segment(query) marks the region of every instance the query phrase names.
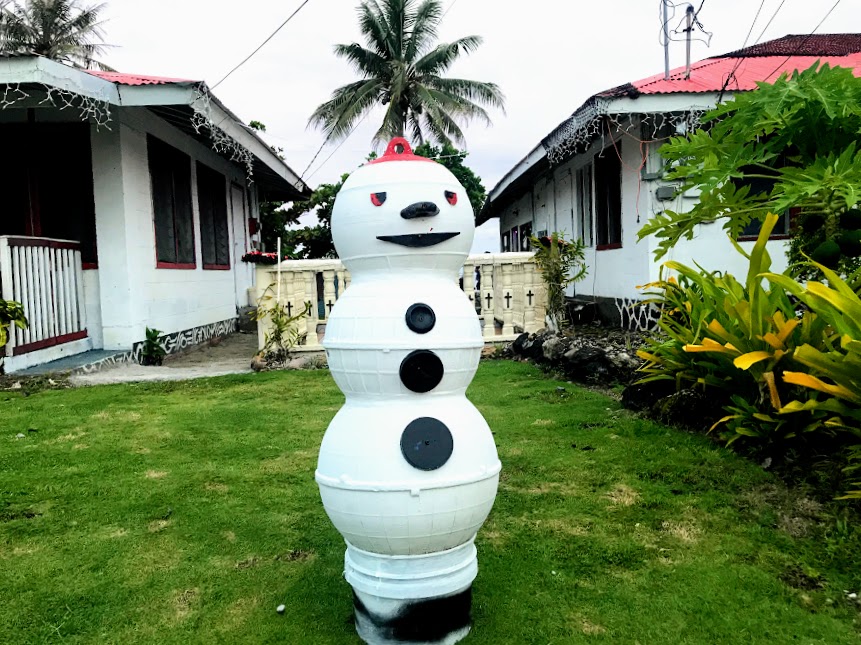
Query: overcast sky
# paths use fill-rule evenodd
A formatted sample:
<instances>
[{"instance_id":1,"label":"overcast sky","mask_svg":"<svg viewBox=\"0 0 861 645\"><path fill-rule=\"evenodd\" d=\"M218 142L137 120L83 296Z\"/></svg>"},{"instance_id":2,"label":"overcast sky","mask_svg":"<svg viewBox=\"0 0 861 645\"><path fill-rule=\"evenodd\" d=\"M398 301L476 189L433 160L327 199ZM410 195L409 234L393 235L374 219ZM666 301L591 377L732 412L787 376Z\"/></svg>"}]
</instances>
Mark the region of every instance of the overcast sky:
<instances>
[{"instance_id":1,"label":"overcast sky","mask_svg":"<svg viewBox=\"0 0 861 645\"><path fill-rule=\"evenodd\" d=\"M483 36L485 45L451 69L450 76L496 82L507 96L507 110L493 113L493 127L475 124L465 129L470 155L467 162L481 177L488 190L542 138L595 92L663 72L663 51L659 44L659 0L442 0L448 10L439 33L442 42L472 34ZM324 141L320 132L306 128L309 115L335 88L357 79L348 64L332 55L332 44L360 41L355 9L360 0L311 0L289 24L251 60L215 90L215 94L244 121L259 120L268 125L267 141L284 149L287 162L297 173L302 173ZM255 48L302 3L297 0L107 0L106 41L117 46L103 58L120 71L207 81L212 86ZM710 47L695 41L692 56L694 61L742 47L760 4L757 0L706 0L699 16L705 28L714 33ZM766 0L749 42L756 42L779 6L779 10L760 40L811 32L835 2L828 0ZM335 145L325 147L305 178L312 186L331 181L361 165L369 150L382 113L373 113L322 167ZM817 33L861 32L861 0L842 0ZM497 220L491 220L479 231L473 251L498 250ZM684 65L684 42L671 45L671 67ZM683 19L686 3L679 3L673 27Z\"/></svg>"}]
</instances>

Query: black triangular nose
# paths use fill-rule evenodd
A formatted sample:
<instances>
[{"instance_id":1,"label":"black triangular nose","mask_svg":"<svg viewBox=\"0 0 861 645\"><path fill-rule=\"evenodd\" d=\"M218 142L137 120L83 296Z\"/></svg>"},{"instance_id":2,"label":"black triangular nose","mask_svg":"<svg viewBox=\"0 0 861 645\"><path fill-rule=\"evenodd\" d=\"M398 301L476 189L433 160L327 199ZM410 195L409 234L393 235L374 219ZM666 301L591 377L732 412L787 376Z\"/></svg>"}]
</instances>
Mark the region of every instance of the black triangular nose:
<instances>
[{"instance_id":1,"label":"black triangular nose","mask_svg":"<svg viewBox=\"0 0 861 645\"><path fill-rule=\"evenodd\" d=\"M439 213L439 208L432 202L418 202L408 206L401 211L401 217L405 219L410 219L437 216Z\"/></svg>"}]
</instances>

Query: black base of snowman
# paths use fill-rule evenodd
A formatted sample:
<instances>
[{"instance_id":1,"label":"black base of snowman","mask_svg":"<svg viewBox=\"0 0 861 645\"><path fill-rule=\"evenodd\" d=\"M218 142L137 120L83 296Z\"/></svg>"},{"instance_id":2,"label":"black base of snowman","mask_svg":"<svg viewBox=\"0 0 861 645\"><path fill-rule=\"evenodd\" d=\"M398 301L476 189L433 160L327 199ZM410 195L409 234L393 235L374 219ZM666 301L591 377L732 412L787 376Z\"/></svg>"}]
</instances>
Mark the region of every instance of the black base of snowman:
<instances>
[{"instance_id":1,"label":"black base of snowman","mask_svg":"<svg viewBox=\"0 0 861 645\"><path fill-rule=\"evenodd\" d=\"M477 368L484 342L475 309L456 283L474 236L473 212L464 189L447 168L412 154L405 139L394 139L383 156L354 172L340 191L333 210L332 227L336 249L351 275L350 288L339 298L329 318L324 342L331 372L347 401L329 425L321 446L316 478L326 512L346 541L345 578L352 587L358 636L372 645L396 643L454 644L469 633L472 585L478 571L474 538L493 506L501 467L490 429L479 412L464 396Z\"/></svg>"}]
</instances>

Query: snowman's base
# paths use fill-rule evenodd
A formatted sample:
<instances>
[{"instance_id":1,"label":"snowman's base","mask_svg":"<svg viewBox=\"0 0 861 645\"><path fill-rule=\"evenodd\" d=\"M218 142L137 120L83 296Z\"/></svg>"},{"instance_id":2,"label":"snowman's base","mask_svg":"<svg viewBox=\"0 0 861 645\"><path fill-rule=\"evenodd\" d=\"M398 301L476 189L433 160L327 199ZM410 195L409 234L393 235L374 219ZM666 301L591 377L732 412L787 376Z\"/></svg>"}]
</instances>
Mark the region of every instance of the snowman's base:
<instances>
[{"instance_id":1,"label":"snowman's base","mask_svg":"<svg viewBox=\"0 0 861 645\"><path fill-rule=\"evenodd\" d=\"M356 627L358 634L368 645L391 645L405 643L413 645L451 645L461 640L468 634L471 624L472 583L477 573L476 550L472 540L467 543L446 551L414 556L395 556L366 552L349 545L345 557L345 578L353 586Z\"/></svg>"},{"instance_id":2,"label":"snowman's base","mask_svg":"<svg viewBox=\"0 0 861 645\"><path fill-rule=\"evenodd\" d=\"M370 645L390 645L399 644L422 645L454 645L469 633L471 625L470 615L472 590L471 586L465 590L452 596L411 601L395 601L377 598L354 592L355 623L359 637ZM384 611L379 613L371 608Z\"/></svg>"}]
</instances>

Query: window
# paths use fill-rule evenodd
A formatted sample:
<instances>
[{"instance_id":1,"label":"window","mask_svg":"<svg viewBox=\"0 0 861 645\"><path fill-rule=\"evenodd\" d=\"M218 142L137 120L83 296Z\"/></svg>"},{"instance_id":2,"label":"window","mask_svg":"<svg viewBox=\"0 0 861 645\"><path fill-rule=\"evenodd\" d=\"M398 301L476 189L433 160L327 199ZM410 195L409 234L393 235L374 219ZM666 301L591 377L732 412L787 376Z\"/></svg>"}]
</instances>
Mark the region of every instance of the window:
<instances>
[{"instance_id":1,"label":"window","mask_svg":"<svg viewBox=\"0 0 861 645\"><path fill-rule=\"evenodd\" d=\"M519 226L519 237L521 246L519 250L522 251L527 252L531 250L532 223L526 223Z\"/></svg>"},{"instance_id":2,"label":"window","mask_svg":"<svg viewBox=\"0 0 861 645\"><path fill-rule=\"evenodd\" d=\"M510 236L511 250L514 252L520 252L519 230L517 225L510 230Z\"/></svg>"},{"instance_id":3,"label":"window","mask_svg":"<svg viewBox=\"0 0 861 645\"><path fill-rule=\"evenodd\" d=\"M595 213L597 238L596 243L599 250L606 249L621 248L622 244L621 207L621 175L620 144L617 142L595 157Z\"/></svg>"},{"instance_id":4,"label":"window","mask_svg":"<svg viewBox=\"0 0 861 645\"><path fill-rule=\"evenodd\" d=\"M769 239L787 239L789 234L790 227L794 209L785 213L778 221L771 233ZM762 227L762 221L758 219L753 219L743 230L739 236L739 241L756 240L758 237Z\"/></svg>"},{"instance_id":5,"label":"window","mask_svg":"<svg viewBox=\"0 0 861 645\"><path fill-rule=\"evenodd\" d=\"M198 162L196 166L197 172L198 205L199 207L203 269L230 269L230 252L228 218L226 195L226 181L223 175Z\"/></svg>"},{"instance_id":6,"label":"window","mask_svg":"<svg viewBox=\"0 0 861 645\"><path fill-rule=\"evenodd\" d=\"M585 247L589 247L593 246L592 220L593 210L592 171L592 165L589 164L577 170L576 174L577 216L580 238Z\"/></svg>"},{"instance_id":7,"label":"window","mask_svg":"<svg viewBox=\"0 0 861 645\"><path fill-rule=\"evenodd\" d=\"M764 177L755 177L742 179L731 179L737 190L745 186L749 186L749 195L771 195L777 180ZM769 239L787 239L789 234L792 219L798 209L792 209L784 213L773 229ZM762 227L762 221L754 218L743 230L739 236L740 241L757 239ZM783 168L788 164L785 155L781 155L770 164L775 168ZM744 172L771 174L764 170L757 167L747 166L740 169Z\"/></svg>"},{"instance_id":8,"label":"window","mask_svg":"<svg viewBox=\"0 0 861 645\"><path fill-rule=\"evenodd\" d=\"M191 162L188 156L154 137L148 135L148 147L149 167L152 186L157 268L194 269L196 265L194 246L194 232L191 193Z\"/></svg>"},{"instance_id":9,"label":"window","mask_svg":"<svg viewBox=\"0 0 861 645\"><path fill-rule=\"evenodd\" d=\"M510 252L510 232L506 232L502 234L501 245L502 252Z\"/></svg>"}]
</instances>

